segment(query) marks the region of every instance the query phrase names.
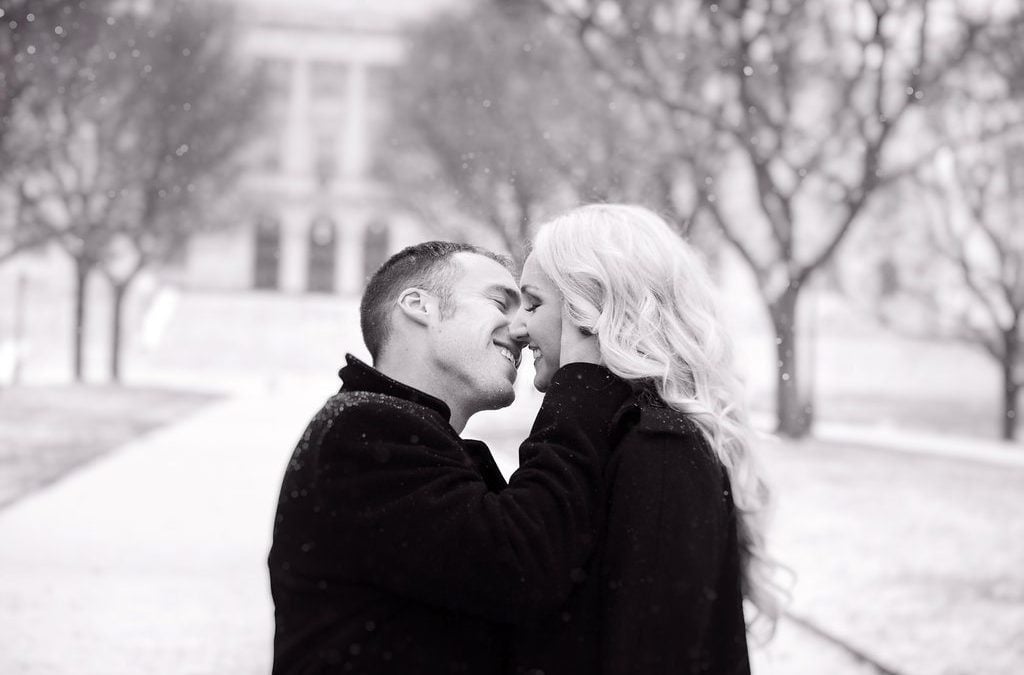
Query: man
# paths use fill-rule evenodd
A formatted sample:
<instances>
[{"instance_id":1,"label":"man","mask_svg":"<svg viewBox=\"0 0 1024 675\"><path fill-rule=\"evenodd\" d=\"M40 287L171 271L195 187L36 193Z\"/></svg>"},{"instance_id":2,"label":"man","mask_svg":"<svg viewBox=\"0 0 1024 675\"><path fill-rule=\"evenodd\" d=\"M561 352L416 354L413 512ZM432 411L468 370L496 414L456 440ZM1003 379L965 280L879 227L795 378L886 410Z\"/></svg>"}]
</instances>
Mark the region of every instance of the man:
<instances>
[{"instance_id":1,"label":"man","mask_svg":"<svg viewBox=\"0 0 1024 675\"><path fill-rule=\"evenodd\" d=\"M530 437L520 448L521 467L506 484L485 445L458 437L471 414L510 405L521 347L510 337L509 326L520 300L507 260L480 248L443 242L430 242L405 249L388 260L369 282L361 304L361 326L374 368L348 355L340 393L329 400L309 424L287 468L280 496L269 563L276 622L274 673L467 673L478 675L503 672L506 626L554 609L568 596L592 545L600 500L600 478L615 414L627 397L630 388L597 364L597 339L569 330L562 337L563 366L554 377Z\"/></svg>"}]
</instances>

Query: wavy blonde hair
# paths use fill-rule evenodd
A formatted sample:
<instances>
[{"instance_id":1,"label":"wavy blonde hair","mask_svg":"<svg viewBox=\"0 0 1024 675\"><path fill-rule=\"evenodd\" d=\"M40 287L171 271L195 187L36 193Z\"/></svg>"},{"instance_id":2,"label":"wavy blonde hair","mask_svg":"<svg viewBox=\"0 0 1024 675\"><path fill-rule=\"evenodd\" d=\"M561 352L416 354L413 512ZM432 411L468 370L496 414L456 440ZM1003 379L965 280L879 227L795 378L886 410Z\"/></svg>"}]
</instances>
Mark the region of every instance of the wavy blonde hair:
<instances>
[{"instance_id":1,"label":"wavy blonde hair","mask_svg":"<svg viewBox=\"0 0 1024 675\"><path fill-rule=\"evenodd\" d=\"M752 432L744 406L742 382L734 370L731 342L716 314L714 288L706 268L693 249L658 216L644 207L618 204L595 204L579 207L542 225L535 239L532 254L563 295L571 322L597 335L605 365L622 378L655 388L663 403L685 414L696 424L728 474L737 515L744 596L756 611L752 623L767 623L767 635L771 636L781 610L782 587L776 581L777 563L766 553L765 521L770 492L752 453Z\"/></svg>"}]
</instances>

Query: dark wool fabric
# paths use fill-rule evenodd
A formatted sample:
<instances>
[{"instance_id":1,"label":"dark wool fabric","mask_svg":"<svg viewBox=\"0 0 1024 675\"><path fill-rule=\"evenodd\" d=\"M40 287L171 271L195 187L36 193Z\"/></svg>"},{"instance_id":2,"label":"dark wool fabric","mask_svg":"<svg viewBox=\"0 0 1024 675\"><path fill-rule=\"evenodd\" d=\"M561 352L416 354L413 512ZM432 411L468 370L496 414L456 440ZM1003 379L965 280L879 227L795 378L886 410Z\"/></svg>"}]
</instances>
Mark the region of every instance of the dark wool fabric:
<instances>
[{"instance_id":1,"label":"dark wool fabric","mask_svg":"<svg viewBox=\"0 0 1024 675\"><path fill-rule=\"evenodd\" d=\"M284 474L269 558L271 589L275 605L274 673L363 673L382 675L461 673L484 675L507 670L507 625L551 612L565 601L596 540L603 468L608 458L611 418L630 396L629 386L602 367L574 363L557 371L530 436L520 447L521 466L507 486L484 444L460 439L449 423L450 411L442 401L390 379L349 355L340 393L328 400L306 429Z\"/></svg>"},{"instance_id":2,"label":"dark wool fabric","mask_svg":"<svg viewBox=\"0 0 1024 675\"><path fill-rule=\"evenodd\" d=\"M740 555L738 546L736 517L727 475L696 426L686 416L645 395L627 405L620 414L628 428L614 448L605 472L605 524L592 557L577 576L569 601L542 620L528 622L515 631L512 672L551 675L749 675L750 670L742 603Z\"/></svg>"}]
</instances>

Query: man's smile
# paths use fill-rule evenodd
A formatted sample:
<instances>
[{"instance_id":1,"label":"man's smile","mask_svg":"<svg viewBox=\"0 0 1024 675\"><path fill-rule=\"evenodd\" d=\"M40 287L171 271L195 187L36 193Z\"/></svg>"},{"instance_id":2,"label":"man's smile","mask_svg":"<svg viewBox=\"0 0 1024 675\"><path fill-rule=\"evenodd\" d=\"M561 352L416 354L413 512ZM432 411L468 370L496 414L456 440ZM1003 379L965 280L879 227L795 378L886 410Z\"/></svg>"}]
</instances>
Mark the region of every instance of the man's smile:
<instances>
[{"instance_id":1,"label":"man's smile","mask_svg":"<svg viewBox=\"0 0 1024 675\"><path fill-rule=\"evenodd\" d=\"M508 344L496 341L494 344L498 346L501 354L516 368L518 368L521 362L521 349Z\"/></svg>"}]
</instances>

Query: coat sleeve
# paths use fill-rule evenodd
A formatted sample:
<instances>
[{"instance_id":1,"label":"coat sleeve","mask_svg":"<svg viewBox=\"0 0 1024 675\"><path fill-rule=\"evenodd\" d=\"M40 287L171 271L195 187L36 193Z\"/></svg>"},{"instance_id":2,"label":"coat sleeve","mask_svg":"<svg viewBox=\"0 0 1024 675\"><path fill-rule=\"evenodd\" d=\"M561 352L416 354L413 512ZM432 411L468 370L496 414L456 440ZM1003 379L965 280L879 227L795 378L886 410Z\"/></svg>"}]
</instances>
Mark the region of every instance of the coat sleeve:
<instances>
[{"instance_id":1,"label":"coat sleeve","mask_svg":"<svg viewBox=\"0 0 1024 675\"><path fill-rule=\"evenodd\" d=\"M606 550L601 575L605 591L602 654L603 672L619 675L653 675L690 672L705 633L718 582L726 531L722 474L701 443L693 435L630 433L615 451L616 472L610 489Z\"/></svg>"},{"instance_id":2,"label":"coat sleeve","mask_svg":"<svg viewBox=\"0 0 1024 675\"><path fill-rule=\"evenodd\" d=\"M574 363L557 371L528 439L520 447L521 466L501 492L491 492L464 453L436 450L453 444L452 438L418 438L399 431L391 412L376 406L350 409L324 438L324 448L337 442L340 452L323 453L316 490L329 519L330 551L320 559L340 561L334 572L351 580L363 581L424 602L501 621L516 621L554 608L569 595L573 575L583 563L595 540L603 467L607 458L609 427L615 413L630 394L629 386L602 367Z\"/></svg>"}]
</instances>

